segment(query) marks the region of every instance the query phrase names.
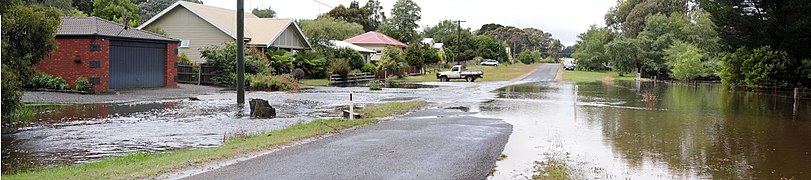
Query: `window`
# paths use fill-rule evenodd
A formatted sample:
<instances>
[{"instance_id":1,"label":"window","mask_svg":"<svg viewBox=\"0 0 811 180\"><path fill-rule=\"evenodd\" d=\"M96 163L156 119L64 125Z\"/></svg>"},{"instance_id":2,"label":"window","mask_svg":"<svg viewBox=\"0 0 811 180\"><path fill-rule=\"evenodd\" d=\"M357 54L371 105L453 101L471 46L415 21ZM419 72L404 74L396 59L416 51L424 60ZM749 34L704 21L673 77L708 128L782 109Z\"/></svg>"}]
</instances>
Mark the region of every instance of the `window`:
<instances>
[{"instance_id":1,"label":"window","mask_svg":"<svg viewBox=\"0 0 811 180\"><path fill-rule=\"evenodd\" d=\"M383 54L382 50L377 50L375 49L376 54L380 55Z\"/></svg>"},{"instance_id":2,"label":"window","mask_svg":"<svg viewBox=\"0 0 811 180\"><path fill-rule=\"evenodd\" d=\"M189 48L190 44L190 41L188 40L181 40L180 47L183 48Z\"/></svg>"}]
</instances>

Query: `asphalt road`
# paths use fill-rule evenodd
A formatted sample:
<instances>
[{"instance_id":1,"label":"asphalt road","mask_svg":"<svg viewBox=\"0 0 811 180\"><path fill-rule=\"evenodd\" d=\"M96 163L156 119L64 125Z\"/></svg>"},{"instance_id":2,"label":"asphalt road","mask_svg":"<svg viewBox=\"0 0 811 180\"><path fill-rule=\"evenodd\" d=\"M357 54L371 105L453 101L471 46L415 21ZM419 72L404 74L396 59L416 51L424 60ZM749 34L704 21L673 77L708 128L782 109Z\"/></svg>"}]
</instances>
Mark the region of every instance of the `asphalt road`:
<instances>
[{"instance_id":1,"label":"asphalt road","mask_svg":"<svg viewBox=\"0 0 811 180\"><path fill-rule=\"evenodd\" d=\"M186 179L485 179L503 150L512 131L512 125L499 119L472 117L473 113L468 113L457 110L435 108L415 112L406 116L350 131L310 143L285 149L193 176ZM546 81L554 79L559 67L557 64L544 64L535 72L523 79L529 81Z\"/></svg>"}]
</instances>

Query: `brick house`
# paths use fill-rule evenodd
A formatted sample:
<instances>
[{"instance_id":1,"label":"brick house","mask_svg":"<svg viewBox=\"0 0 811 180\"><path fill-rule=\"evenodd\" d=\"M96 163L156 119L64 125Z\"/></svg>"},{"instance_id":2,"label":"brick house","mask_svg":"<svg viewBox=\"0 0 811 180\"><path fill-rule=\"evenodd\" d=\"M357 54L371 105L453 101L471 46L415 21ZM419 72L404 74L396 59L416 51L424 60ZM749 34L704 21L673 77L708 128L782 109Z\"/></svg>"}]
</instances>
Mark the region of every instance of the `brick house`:
<instances>
[{"instance_id":1,"label":"brick house","mask_svg":"<svg viewBox=\"0 0 811 180\"><path fill-rule=\"evenodd\" d=\"M177 69L175 65L179 40L133 28L127 28L120 24L96 17L61 17L61 24L56 33L57 49L34 66L36 71L62 77L75 89L75 80L81 77L89 79L93 85L92 90L96 92L103 92L109 89L146 88L157 87L176 87Z\"/></svg>"}]
</instances>

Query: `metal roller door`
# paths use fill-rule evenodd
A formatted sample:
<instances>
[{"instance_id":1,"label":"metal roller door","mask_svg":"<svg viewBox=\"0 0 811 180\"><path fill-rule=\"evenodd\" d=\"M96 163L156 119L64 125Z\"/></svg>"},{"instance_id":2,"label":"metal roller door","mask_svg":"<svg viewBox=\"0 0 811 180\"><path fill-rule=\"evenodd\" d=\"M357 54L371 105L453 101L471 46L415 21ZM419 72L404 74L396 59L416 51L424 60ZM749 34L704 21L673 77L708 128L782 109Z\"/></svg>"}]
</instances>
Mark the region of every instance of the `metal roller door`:
<instances>
[{"instance_id":1,"label":"metal roller door","mask_svg":"<svg viewBox=\"0 0 811 180\"><path fill-rule=\"evenodd\" d=\"M122 41L110 41L110 61L109 88L114 89L131 88L160 87L164 86L164 76L166 43L150 43Z\"/></svg>"}]
</instances>

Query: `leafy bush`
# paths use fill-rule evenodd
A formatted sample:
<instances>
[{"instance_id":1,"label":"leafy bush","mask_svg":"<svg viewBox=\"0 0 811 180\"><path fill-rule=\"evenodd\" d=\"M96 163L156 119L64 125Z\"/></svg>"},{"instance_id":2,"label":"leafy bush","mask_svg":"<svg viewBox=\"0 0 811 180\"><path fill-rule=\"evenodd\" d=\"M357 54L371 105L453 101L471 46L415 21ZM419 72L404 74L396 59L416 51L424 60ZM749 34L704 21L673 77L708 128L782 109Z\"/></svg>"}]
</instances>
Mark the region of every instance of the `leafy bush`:
<instances>
[{"instance_id":1,"label":"leafy bush","mask_svg":"<svg viewBox=\"0 0 811 180\"><path fill-rule=\"evenodd\" d=\"M178 62L184 64L190 64L192 63L190 59L186 54L181 52L180 54L179 52L178 58Z\"/></svg>"},{"instance_id":2,"label":"leafy bush","mask_svg":"<svg viewBox=\"0 0 811 180\"><path fill-rule=\"evenodd\" d=\"M665 54L665 59L670 67L670 75L675 78L681 80L690 80L697 77L701 76L704 72L704 63L701 62L702 56L699 52L700 50L695 46L691 44L679 41L675 41L673 45L664 50Z\"/></svg>"},{"instance_id":3,"label":"leafy bush","mask_svg":"<svg viewBox=\"0 0 811 180\"><path fill-rule=\"evenodd\" d=\"M222 46L214 45L207 47L201 48L202 56L206 59L206 63L213 66L214 68L218 70L212 78L217 84L224 85L236 85L236 69L237 47L234 42L229 42ZM246 64L245 70L246 74L267 74L272 72L269 68L267 59L255 49L251 49L244 56Z\"/></svg>"},{"instance_id":4,"label":"leafy bush","mask_svg":"<svg viewBox=\"0 0 811 180\"><path fill-rule=\"evenodd\" d=\"M334 50L333 50L330 55L330 59L334 61L340 59L342 59L348 61L348 65L353 69L361 69L364 65L365 64L363 55L356 51L350 48L338 48Z\"/></svg>"},{"instance_id":5,"label":"leafy bush","mask_svg":"<svg viewBox=\"0 0 811 180\"><path fill-rule=\"evenodd\" d=\"M378 91L383 89L383 84L378 81L373 81L370 83L369 90L375 91Z\"/></svg>"},{"instance_id":6,"label":"leafy bush","mask_svg":"<svg viewBox=\"0 0 811 180\"><path fill-rule=\"evenodd\" d=\"M21 107L20 98L22 97L22 93L20 88L20 84L15 73L7 68L7 66L2 66L2 84L2 102L2 117L5 122L6 117Z\"/></svg>"},{"instance_id":7,"label":"leafy bush","mask_svg":"<svg viewBox=\"0 0 811 180\"><path fill-rule=\"evenodd\" d=\"M92 85L90 81L88 79L83 77L80 77L75 80L76 89L79 91L91 91Z\"/></svg>"},{"instance_id":8,"label":"leafy bush","mask_svg":"<svg viewBox=\"0 0 811 180\"><path fill-rule=\"evenodd\" d=\"M540 52L536 50L537 51L524 51L520 53L519 54L517 58L519 61L525 64L531 64L539 61L542 57Z\"/></svg>"},{"instance_id":9,"label":"leafy bush","mask_svg":"<svg viewBox=\"0 0 811 180\"><path fill-rule=\"evenodd\" d=\"M348 75L351 71L351 69L347 60L341 59L335 59L330 66L329 69L333 74L337 74L342 76L343 77L347 77Z\"/></svg>"},{"instance_id":10,"label":"leafy bush","mask_svg":"<svg viewBox=\"0 0 811 180\"><path fill-rule=\"evenodd\" d=\"M312 51L299 51L294 57L295 61L293 63L295 67L303 70L305 74L305 77L312 78L322 78L326 77L326 58Z\"/></svg>"},{"instance_id":11,"label":"leafy bush","mask_svg":"<svg viewBox=\"0 0 811 180\"><path fill-rule=\"evenodd\" d=\"M797 68L801 70L792 63L792 60L786 52L774 50L768 46L764 46L750 51L743 48L738 49L736 52L723 57L722 62L724 67L721 72L721 76L723 84L733 86L738 85L742 85L755 88L760 87L768 87L773 86L780 87L791 86L791 80L798 77L790 68Z\"/></svg>"},{"instance_id":12,"label":"leafy bush","mask_svg":"<svg viewBox=\"0 0 811 180\"><path fill-rule=\"evenodd\" d=\"M24 87L30 89L48 89L63 90L67 90L71 87L67 84L67 81L60 77L47 74L43 73L37 73L30 79L24 84Z\"/></svg>"},{"instance_id":13,"label":"leafy bush","mask_svg":"<svg viewBox=\"0 0 811 180\"><path fill-rule=\"evenodd\" d=\"M267 90L276 91L284 91L297 89L301 84L296 83L293 77L288 74L275 76L271 75L246 75L246 82L250 87Z\"/></svg>"},{"instance_id":14,"label":"leafy bush","mask_svg":"<svg viewBox=\"0 0 811 180\"><path fill-rule=\"evenodd\" d=\"M281 49L277 50L269 50L264 53L268 58L270 67L272 67L275 74L291 73L293 66L294 58L293 58L295 54L291 52L284 50Z\"/></svg>"},{"instance_id":15,"label":"leafy bush","mask_svg":"<svg viewBox=\"0 0 811 180\"><path fill-rule=\"evenodd\" d=\"M369 72L374 73L376 70L376 66L374 64L368 63L370 64L365 64L361 69L361 71L365 72Z\"/></svg>"}]
</instances>

